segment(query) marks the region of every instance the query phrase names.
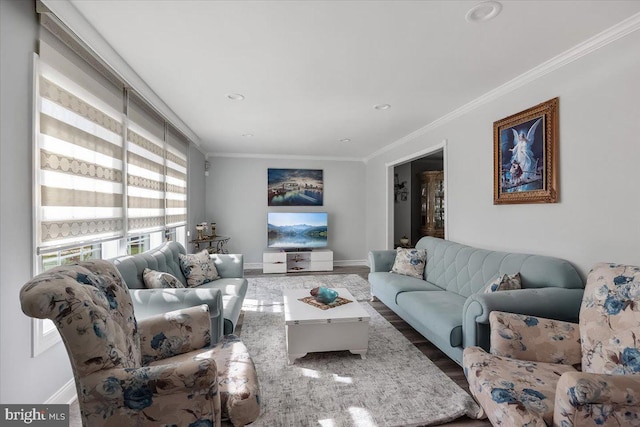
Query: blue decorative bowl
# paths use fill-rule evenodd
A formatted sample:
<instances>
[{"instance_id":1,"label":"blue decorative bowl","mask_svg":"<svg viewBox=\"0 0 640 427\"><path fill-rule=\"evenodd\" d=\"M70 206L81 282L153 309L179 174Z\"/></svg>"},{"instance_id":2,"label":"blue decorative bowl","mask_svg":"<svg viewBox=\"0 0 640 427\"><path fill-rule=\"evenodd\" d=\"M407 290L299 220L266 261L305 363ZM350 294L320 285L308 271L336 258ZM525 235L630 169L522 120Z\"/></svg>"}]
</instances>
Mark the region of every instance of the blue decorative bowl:
<instances>
[{"instance_id":1,"label":"blue decorative bowl","mask_svg":"<svg viewBox=\"0 0 640 427\"><path fill-rule=\"evenodd\" d=\"M338 296L338 294L335 290L324 287L316 287L310 291L310 294L315 297L317 301L325 304L329 304L335 301Z\"/></svg>"}]
</instances>

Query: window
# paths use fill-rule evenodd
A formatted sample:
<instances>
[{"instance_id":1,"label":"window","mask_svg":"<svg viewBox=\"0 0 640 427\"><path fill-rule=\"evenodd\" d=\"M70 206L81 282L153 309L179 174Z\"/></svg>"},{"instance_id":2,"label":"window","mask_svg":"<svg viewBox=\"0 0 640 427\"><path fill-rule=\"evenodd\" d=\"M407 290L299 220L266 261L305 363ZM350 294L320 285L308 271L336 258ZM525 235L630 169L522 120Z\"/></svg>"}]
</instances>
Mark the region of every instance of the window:
<instances>
[{"instance_id":1,"label":"window","mask_svg":"<svg viewBox=\"0 0 640 427\"><path fill-rule=\"evenodd\" d=\"M43 16L41 21L39 53L34 70L34 213L35 252L34 275L59 265L91 259L108 259L127 254L137 254L153 248L170 239L186 244L188 148L189 140L86 49L70 32L48 16ZM59 336L52 322L34 319L33 356L59 341Z\"/></svg>"}]
</instances>

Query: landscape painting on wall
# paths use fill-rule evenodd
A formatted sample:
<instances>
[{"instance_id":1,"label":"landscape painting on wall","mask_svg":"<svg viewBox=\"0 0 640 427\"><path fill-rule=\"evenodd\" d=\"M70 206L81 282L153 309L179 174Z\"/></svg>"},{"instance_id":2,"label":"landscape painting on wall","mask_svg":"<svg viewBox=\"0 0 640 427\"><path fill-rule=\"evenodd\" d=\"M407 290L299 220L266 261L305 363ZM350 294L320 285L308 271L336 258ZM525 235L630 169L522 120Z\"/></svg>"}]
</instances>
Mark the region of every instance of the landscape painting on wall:
<instances>
[{"instance_id":1,"label":"landscape painting on wall","mask_svg":"<svg viewBox=\"0 0 640 427\"><path fill-rule=\"evenodd\" d=\"M280 169L268 168L268 206L323 206L323 170L309 169Z\"/></svg>"},{"instance_id":2,"label":"landscape painting on wall","mask_svg":"<svg viewBox=\"0 0 640 427\"><path fill-rule=\"evenodd\" d=\"M555 203L557 199L556 154L558 127L558 97L494 123L494 204L531 203Z\"/></svg>"}]
</instances>

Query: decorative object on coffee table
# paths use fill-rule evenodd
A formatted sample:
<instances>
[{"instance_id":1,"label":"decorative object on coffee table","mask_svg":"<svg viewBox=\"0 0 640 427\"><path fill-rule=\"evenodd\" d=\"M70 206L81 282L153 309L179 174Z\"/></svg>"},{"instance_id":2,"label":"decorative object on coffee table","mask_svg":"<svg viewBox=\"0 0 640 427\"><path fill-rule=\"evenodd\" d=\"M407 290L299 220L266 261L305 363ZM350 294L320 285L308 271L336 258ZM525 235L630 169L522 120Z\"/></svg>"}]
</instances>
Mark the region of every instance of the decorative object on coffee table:
<instances>
[{"instance_id":1,"label":"decorative object on coffee table","mask_svg":"<svg viewBox=\"0 0 640 427\"><path fill-rule=\"evenodd\" d=\"M202 224L198 224L197 226L196 224L196 229L198 233L197 240L202 240L204 239L203 232L204 228L205 228Z\"/></svg>"},{"instance_id":2,"label":"decorative object on coffee table","mask_svg":"<svg viewBox=\"0 0 640 427\"><path fill-rule=\"evenodd\" d=\"M316 287L311 290L310 294L315 297L316 300L324 304L330 304L334 302L338 296L338 294L335 290L320 286L321 287Z\"/></svg>"}]
</instances>

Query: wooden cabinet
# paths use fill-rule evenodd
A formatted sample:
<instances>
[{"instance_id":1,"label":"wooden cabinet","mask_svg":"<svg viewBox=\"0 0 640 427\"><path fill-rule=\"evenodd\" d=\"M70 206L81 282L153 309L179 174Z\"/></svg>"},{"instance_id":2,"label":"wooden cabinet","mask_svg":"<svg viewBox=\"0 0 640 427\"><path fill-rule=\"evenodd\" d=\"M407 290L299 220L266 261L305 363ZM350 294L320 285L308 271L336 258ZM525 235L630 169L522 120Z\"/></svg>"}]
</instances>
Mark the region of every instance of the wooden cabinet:
<instances>
[{"instance_id":1,"label":"wooden cabinet","mask_svg":"<svg viewBox=\"0 0 640 427\"><path fill-rule=\"evenodd\" d=\"M431 236L444 238L444 196L444 175L443 171L427 171L419 174L420 182L420 217L421 221L420 230L422 236Z\"/></svg>"}]
</instances>

